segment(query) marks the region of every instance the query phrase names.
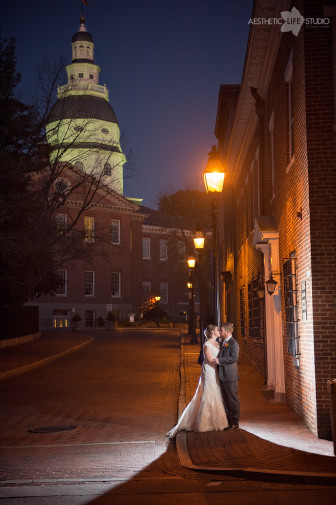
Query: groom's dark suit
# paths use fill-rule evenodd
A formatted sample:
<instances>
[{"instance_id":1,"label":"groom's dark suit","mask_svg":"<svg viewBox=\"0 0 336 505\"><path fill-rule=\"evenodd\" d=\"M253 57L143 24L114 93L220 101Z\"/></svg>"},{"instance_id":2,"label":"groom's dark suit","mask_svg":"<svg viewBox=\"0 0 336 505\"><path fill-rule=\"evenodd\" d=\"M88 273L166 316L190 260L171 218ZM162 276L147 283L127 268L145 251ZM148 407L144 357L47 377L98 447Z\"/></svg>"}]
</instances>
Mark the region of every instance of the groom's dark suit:
<instances>
[{"instance_id":1,"label":"groom's dark suit","mask_svg":"<svg viewBox=\"0 0 336 505\"><path fill-rule=\"evenodd\" d=\"M219 376L224 400L224 404L228 420L230 426L236 426L239 424L240 414L240 406L238 394L238 384L239 378L237 362L239 355L239 346L237 341L231 336L228 341L224 341L218 356L219 366Z\"/></svg>"}]
</instances>

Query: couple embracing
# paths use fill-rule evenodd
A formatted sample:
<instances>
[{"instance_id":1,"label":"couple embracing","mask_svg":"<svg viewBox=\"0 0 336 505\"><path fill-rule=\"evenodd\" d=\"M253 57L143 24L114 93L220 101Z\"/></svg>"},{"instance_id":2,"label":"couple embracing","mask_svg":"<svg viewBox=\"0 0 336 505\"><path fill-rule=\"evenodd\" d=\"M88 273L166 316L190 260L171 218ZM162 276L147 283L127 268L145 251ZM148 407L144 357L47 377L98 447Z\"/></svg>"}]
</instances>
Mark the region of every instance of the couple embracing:
<instances>
[{"instance_id":1,"label":"couple embracing","mask_svg":"<svg viewBox=\"0 0 336 505\"><path fill-rule=\"evenodd\" d=\"M219 326L209 325L204 332L205 340L203 348L205 361L202 366L201 376L194 396L183 412L176 426L166 434L172 440L180 430L200 432L219 430L229 430L239 428L240 406L238 395L238 383L239 377L237 364L239 353L239 346L236 340L232 337L233 327L232 323L224 323Z\"/></svg>"}]
</instances>

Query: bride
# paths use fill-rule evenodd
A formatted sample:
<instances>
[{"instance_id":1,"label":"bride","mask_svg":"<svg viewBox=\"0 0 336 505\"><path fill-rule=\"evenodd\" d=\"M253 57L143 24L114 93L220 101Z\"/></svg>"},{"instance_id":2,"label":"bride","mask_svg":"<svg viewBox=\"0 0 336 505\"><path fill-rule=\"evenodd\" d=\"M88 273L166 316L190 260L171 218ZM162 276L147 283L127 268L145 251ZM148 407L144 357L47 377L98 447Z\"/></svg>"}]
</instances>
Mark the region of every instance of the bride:
<instances>
[{"instance_id":1,"label":"bride","mask_svg":"<svg viewBox=\"0 0 336 505\"><path fill-rule=\"evenodd\" d=\"M197 389L193 398L183 412L176 426L165 435L171 439L175 438L177 432L182 430L199 432L203 432L217 430L224 430L228 424L223 402L217 367L212 361L218 356L219 350L219 346L216 340L220 335L218 327L214 325L209 325L204 332L206 341L203 347L205 359Z\"/></svg>"}]
</instances>

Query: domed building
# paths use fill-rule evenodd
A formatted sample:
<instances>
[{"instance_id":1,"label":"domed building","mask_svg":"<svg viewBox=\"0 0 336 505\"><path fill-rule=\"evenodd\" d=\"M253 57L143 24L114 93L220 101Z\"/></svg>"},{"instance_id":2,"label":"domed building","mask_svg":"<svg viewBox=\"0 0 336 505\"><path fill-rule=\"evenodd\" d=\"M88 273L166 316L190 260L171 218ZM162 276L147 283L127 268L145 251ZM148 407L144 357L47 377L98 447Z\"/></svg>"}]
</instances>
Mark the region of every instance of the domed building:
<instances>
[{"instance_id":1,"label":"domed building","mask_svg":"<svg viewBox=\"0 0 336 505\"><path fill-rule=\"evenodd\" d=\"M84 13L81 14L79 31L72 36L72 63L66 67L68 81L66 85L58 87L58 99L49 116L46 129L48 143L52 147L51 156L51 162L68 162L99 178L103 177L103 181L106 185L120 194L123 194L123 166L126 160L120 145L120 131L116 115L109 101L107 85L99 85L99 66L94 63L94 43L92 35L86 31Z\"/></svg>"}]
</instances>

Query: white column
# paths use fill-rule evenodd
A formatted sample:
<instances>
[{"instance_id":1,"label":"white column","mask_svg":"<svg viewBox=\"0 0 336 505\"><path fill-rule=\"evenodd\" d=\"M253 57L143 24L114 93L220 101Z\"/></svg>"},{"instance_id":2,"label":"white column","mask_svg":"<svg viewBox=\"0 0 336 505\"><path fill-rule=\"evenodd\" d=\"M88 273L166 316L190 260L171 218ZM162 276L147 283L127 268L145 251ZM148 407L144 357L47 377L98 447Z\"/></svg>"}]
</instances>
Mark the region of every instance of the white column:
<instances>
[{"instance_id":1,"label":"white column","mask_svg":"<svg viewBox=\"0 0 336 505\"><path fill-rule=\"evenodd\" d=\"M266 338L267 360L266 366L267 374L267 386L274 389L274 398L277 402L281 400L285 392L284 364L283 355L282 323L281 310L280 273L278 238L269 238L268 242L260 243L255 244L255 247L263 252L264 256L264 262L265 280L269 279L271 271L274 279L278 282L273 295L269 295L265 285Z\"/></svg>"}]
</instances>

